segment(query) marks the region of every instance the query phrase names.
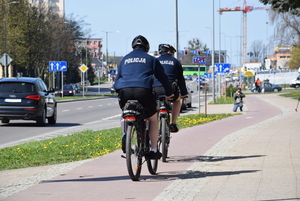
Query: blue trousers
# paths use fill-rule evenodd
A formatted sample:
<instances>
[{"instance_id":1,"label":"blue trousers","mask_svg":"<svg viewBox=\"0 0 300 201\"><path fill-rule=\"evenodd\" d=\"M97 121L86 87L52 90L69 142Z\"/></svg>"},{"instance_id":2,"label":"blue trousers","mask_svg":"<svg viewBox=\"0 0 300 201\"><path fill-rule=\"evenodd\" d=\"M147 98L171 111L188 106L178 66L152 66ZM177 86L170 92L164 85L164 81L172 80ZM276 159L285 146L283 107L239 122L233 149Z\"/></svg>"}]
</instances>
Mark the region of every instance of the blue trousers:
<instances>
[{"instance_id":1,"label":"blue trousers","mask_svg":"<svg viewBox=\"0 0 300 201\"><path fill-rule=\"evenodd\" d=\"M236 112L239 107L241 112L242 111L243 105L242 103L237 103L239 104L234 104L233 111L234 112Z\"/></svg>"}]
</instances>

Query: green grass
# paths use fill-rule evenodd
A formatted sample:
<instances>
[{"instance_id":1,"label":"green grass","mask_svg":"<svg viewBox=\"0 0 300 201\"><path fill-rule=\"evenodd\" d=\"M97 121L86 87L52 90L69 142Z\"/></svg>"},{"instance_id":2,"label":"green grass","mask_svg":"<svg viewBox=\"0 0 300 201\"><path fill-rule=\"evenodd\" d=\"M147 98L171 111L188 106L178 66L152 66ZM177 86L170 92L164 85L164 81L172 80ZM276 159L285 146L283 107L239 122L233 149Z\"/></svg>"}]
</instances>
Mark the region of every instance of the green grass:
<instances>
[{"instance_id":1,"label":"green grass","mask_svg":"<svg viewBox=\"0 0 300 201\"><path fill-rule=\"evenodd\" d=\"M290 93L286 93L279 95L287 98L292 98L298 100L300 99L300 89L293 89L288 91L290 91Z\"/></svg>"},{"instance_id":2,"label":"green grass","mask_svg":"<svg viewBox=\"0 0 300 201\"><path fill-rule=\"evenodd\" d=\"M61 136L41 141L35 141L6 148L0 149L0 171L5 170L24 168L30 167L50 165L83 160L98 157L109 153L121 148L121 128L114 128L112 129L107 129L99 131L95 131L87 130L83 132L71 134L67 136ZM205 116L205 114L188 115L178 118L177 122L180 129L189 127L217 120L238 114L239 113L232 113L228 114L213 114Z\"/></svg>"}]
</instances>

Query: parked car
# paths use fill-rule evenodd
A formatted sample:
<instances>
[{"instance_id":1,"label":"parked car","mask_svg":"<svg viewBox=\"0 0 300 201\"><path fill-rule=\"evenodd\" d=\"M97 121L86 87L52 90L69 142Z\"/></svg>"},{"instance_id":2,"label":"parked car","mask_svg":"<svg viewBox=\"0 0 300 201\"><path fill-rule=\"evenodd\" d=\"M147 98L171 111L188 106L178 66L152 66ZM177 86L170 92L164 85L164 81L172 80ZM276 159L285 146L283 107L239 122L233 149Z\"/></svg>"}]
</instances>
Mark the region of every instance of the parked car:
<instances>
[{"instance_id":1,"label":"parked car","mask_svg":"<svg viewBox=\"0 0 300 201\"><path fill-rule=\"evenodd\" d=\"M46 123L47 118L49 124L55 124L57 119L57 103L55 97L52 93L55 93L53 88L48 89L45 83L39 78L19 77L17 78L0 78L0 118L2 123L8 123L12 120L34 120L40 126L44 126Z\"/></svg>"},{"instance_id":2,"label":"parked car","mask_svg":"<svg viewBox=\"0 0 300 201\"><path fill-rule=\"evenodd\" d=\"M300 76L297 77L297 78L290 81L290 87L296 88L300 88Z\"/></svg>"},{"instance_id":3,"label":"parked car","mask_svg":"<svg viewBox=\"0 0 300 201\"><path fill-rule=\"evenodd\" d=\"M282 87L278 85L272 84L268 82L264 83L264 85L262 90L263 94L265 92L278 92L282 90Z\"/></svg>"},{"instance_id":4,"label":"parked car","mask_svg":"<svg viewBox=\"0 0 300 201\"><path fill-rule=\"evenodd\" d=\"M191 91L187 86L188 96L186 98L182 99L181 110L186 110L187 108L191 108L192 106L192 95L193 91Z\"/></svg>"},{"instance_id":5,"label":"parked car","mask_svg":"<svg viewBox=\"0 0 300 201\"><path fill-rule=\"evenodd\" d=\"M80 90L80 86L79 88L78 84L72 84L75 90L75 92L79 94L81 91Z\"/></svg>"},{"instance_id":6,"label":"parked car","mask_svg":"<svg viewBox=\"0 0 300 201\"><path fill-rule=\"evenodd\" d=\"M73 85L71 84L67 84L69 85L65 85L64 84L63 89L64 90L60 91L60 95L61 97L64 96L74 96L76 93L76 91Z\"/></svg>"},{"instance_id":7,"label":"parked car","mask_svg":"<svg viewBox=\"0 0 300 201\"><path fill-rule=\"evenodd\" d=\"M185 75L184 78L186 80L192 80L192 76L190 75Z\"/></svg>"}]
</instances>

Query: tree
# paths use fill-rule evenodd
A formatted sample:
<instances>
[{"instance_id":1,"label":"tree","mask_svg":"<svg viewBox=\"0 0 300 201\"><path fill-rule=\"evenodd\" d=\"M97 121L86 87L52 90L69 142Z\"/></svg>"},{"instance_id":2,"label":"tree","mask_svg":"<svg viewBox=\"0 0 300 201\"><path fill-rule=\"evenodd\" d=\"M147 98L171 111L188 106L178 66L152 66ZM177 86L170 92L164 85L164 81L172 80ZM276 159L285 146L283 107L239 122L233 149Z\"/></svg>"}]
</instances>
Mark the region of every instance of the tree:
<instances>
[{"instance_id":1,"label":"tree","mask_svg":"<svg viewBox=\"0 0 300 201\"><path fill-rule=\"evenodd\" d=\"M289 12L294 15L300 16L300 9L299 11L300 5L300 1L298 0L258 0L261 2L265 5L267 4L271 4L271 6L272 10L277 11L281 13L284 13Z\"/></svg>"},{"instance_id":2,"label":"tree","mask_svg":"<svg viewBox=\"0 0 300 201\"><path fill-rule=\"evenodd\" d=\"M292 52L292 58L290 62L289 63L289 68L292 69L298 69L300 66L300 44L298 44L298 47L293 47Z\"/></svg>"},{"instance_id":3,"label":"tree","mask_svg":"<svg viewBox=\"0 0 300 201\"><path fill-rule=\"evenodd\" d=\"M195 55L193 55L192 52L194 50L201 50L202 54L203 57L203 53L207 51L208 50L207 45L202 43L199 38L193 38L192 40L188 41L188 51L187 55L185 55L181 61L182 64L193 64L192 62L193 56L197 56Z\"/></svg>"},{"instance_id":4,"label":"tree","mask_svg":"<svg viewBox=\"0 0 300 201\"><path fill-rule=\"evenodd\" d=\"M251 45L250 51L252 54L252 56L250 58L250 62L262 62L263 64L264 60L263 62L264 57L266 54L265 50L266 48L264 46L262 41L260 40L255 40Z\"/></svg>"}]
</instances>

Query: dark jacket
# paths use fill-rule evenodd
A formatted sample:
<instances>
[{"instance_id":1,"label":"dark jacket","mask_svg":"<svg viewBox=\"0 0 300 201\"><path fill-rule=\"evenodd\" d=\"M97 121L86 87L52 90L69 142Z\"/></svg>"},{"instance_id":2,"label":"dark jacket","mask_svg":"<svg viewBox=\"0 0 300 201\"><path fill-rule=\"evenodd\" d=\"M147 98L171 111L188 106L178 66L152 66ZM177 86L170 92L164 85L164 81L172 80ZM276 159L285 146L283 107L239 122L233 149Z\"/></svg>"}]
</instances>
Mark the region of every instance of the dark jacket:
<instances>
[{"instance_id":1,"label":"dark jacket","mask_svg":"<svg viewBox=\"0 0 300 201\"><path fill-rule=\"evenodd\" d=\"M154 76L160 81L165 89L167 97L168 96L172 95L172 89L167 77L162 66L158 60L141 49L135 49L125 56L120 62L118 69L117 76L115 82L114 87L117 91L123 88L136 87L144 88L152 90L153 80L154 82Z\"/></svg>"},{"instance_id":2,"label":"dark jacket","mask_svg":"<svg viewBox=\"0 0 300 201\"><path fill-rule=\"evenodd\" d=\"M235 101L234 100L234 104L238 104L243 103L243 98L245 98L245 93L244 95L241 91L240 94L235 93L233 97Z\"/></svg>"},{"instance_id":3,"label":"dark jacket","mask_svg":"<svg viewBox=\"0 0 300 201\"><path fill-rule=\"evenodd\" d=\"M174 83L172 82L176 81L178 85L182 96L186 95L188 93L187 90L185 80L183 76L183 69L181 63L175 58L171 55L167 53L163 53L158 59L163 67L166 74L167 74L169 83ZM159 80L155 79L154 81L154 85L155 87L162 86L162 84Z\"/></svg>"}]
</instances>

